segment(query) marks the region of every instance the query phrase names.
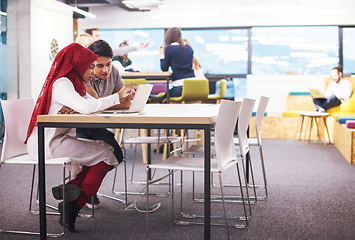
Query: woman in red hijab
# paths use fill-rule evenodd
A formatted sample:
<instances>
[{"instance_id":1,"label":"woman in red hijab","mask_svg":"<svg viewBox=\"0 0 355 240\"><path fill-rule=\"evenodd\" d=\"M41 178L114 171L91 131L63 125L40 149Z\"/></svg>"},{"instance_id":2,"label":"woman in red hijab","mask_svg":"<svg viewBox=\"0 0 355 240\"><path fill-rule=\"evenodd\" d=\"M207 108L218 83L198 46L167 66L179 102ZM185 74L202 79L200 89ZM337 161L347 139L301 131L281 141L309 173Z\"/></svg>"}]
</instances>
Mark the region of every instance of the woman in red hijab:
<instances>
[{"instance_id":1,"label":"woman in red hijab","mask_svg":"<svg viewBox=\"0 0 355 240\"><path fill-rule=\"evenodd\" d=\"M29 126L26 140L28 152L33 159L37 159L38 140L37 127L37 115L56 114L64 107L68 107L79 113L87 114L106 109L134 95L134 89L128 86L122 88L120 92L103 98L96 99L87 94L85 89L84 82L89 83L93 75L94 64L98 56L87 49L76 43L72 43L60 51L55 58L45 82L37 100L31 119ZM70 230L74 229L76 218L80 209L87 203L89 198L97 192L104 177L112 165L118 165L118 162L113 153L113 148L102 141L86 140L81 140L76 138L76 130L69 128L45 128L45 145L46 161L50 161L51 158L69 157L73 162L69 165L73 180L66 184L65 191L66 203L65 205L66 227ZM52 187L53 196L58 200L63 199L62 186ZM59 223L63 226L63 202L59 202L58 207L61 216Z\"/></svg>"}]
</instances>

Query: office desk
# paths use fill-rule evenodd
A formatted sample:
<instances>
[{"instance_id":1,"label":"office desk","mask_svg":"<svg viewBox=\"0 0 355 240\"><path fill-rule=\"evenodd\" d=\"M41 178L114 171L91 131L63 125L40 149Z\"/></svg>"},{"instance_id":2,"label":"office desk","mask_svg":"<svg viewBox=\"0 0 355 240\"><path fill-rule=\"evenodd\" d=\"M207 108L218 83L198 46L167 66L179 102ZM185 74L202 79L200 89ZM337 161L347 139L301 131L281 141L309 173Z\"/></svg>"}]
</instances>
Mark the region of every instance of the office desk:
<instances>
[{"instance_id":1,"label":"office desk","mask_svg":"<svg viewBox=\"0 0 355 240\"><path fill-rule=\"evenodd\" d=\"M169 103L169 82L171 78L172 74L168 72L122 72L120 74L122 78L132 79L137 78L144 78L149 81L150 80L166 81L166 89L167 99L167 103Z\"/></svg>"},{"instance_id":2,"label":"office desk","mask_svg":"<svg viewBox=\"0 0 355 240\"><path fill-rule=\"evenodd\" d=\"M45 186L44 144L44 128L48 127L79 128L102 128L106 127L115 128L135 128L158 129L166 128L173 129L203 129L205 133L204 136L205 146L204 150L205 154L205 162L204 185L205 189L204 224L204 239L210 239L210 167L210 155L211 151L210 144L210 131L216 121L219 108L219 105L205 104L148 104L142 114L123 114L109 115L97 114L85 115L81 114L65 115L41 115L37 117L38 125L38 150L39 172L39 199L40 221L40 227L41 239L46 239L46 231Z\"/></svg>"}]
</instances>

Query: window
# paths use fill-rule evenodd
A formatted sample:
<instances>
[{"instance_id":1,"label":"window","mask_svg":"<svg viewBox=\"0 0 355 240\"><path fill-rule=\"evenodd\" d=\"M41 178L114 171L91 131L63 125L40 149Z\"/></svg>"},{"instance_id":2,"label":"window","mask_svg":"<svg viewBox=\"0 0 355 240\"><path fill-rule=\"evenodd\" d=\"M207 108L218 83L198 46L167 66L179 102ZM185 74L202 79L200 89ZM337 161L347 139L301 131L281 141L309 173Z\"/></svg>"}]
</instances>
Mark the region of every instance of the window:
<instances>
[{"instance_id":1,"label":"window","mask_svg":"<svg viewBox=\"0 0 355 240\"><path fill-rule=\"evenodd\" d=\"M146 29L142 30L134 29L136 30L129 29L131 30L100 30L100 38L108 42L112 48L118 48L121 43L126 40L129 46L136 46L140 43L150 40L148 47L135 51L128 53L128 56L135 65L143 72L159 72L162 70L160 68L159 53L158 49L160 45L164 45L164 41L165 35L164 29Z\"/></svg>"},{"instance_id":2,"label":"window","mask_svg":"<svg viewBox=\"0 0 355 240\"><path fill-rule=\"evenodd\" d=\"M343 70L344 74L355 73L355 47L354 49L355 41L355 28L343 28Z\"/></svg>"},{"instance_id":3,"label":"window","mask_svg":"<svg viewBox=\"0 0 355 240\"><path fill-rule=\"evenodd\" d=\"M328 74L333 67L337 66L339 62L338 43L338 27L252 27L252 74L284 74L288 73L303 74Z\"/></svg>"},{"instance_id":4,"label":"window","mask_svg":"<svg viewBox=\"0 0 355 240\"><path fill-rule=\"evenodd\" d=\"M247 29L211 29L207 30L182 30L182 37L188 41L193 49L195 58L198 60L205 74L247 74L248 58L248 36Z\"/></svg>"}]
</instances>

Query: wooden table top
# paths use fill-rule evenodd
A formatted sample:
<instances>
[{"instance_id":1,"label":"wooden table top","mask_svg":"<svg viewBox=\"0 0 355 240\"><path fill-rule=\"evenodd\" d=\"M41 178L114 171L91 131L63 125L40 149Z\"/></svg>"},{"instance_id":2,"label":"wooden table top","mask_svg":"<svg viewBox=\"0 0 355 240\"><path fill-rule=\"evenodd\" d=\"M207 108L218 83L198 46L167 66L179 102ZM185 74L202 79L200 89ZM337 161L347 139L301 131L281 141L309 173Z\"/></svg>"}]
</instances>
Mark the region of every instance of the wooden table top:
<instances>
[{"instance_id":1,"label":"wooden table top","mask_svg":"<svg viewBox=\"0 0 355 240\"><path fill-rule=\"evenodd\" d=\"M119 74L124 78L125 77L157 77L165 77L173 75L169 72L123 72Z\"/></svg>"},{"instance_id":2,"label":"wooden table top","mask_svg":"<svg viewBox=\"0 0 355 240\"><path fill-rule=\"evenodd\" d=\"M166 124L212 124L216 122L219 108L219 105L211 104L147 104L143 112L142 113L120 114L109 114L97 113L85 115L86 114L42 115L37 117L37 122L79 123L143 123Z\"/></svg>"}]
</instances>

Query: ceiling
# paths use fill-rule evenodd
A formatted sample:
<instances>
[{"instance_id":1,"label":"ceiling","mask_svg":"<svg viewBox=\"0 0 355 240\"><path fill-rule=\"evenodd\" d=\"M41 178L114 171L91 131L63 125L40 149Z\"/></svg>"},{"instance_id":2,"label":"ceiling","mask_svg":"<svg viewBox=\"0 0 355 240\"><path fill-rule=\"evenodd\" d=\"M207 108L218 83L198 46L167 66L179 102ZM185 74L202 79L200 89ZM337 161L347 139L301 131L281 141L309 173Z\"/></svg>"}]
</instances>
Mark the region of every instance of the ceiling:
<instances>
[{"instance_id":1,"label":"ceiling","mask_svg":"<svg viewBox=\"0 0 355 240\"><path fill-rule=\"evenodd\" d=\"M113 6L117 6L122 8L128 11L149 11L149 9L139 10L141 9L135 8L129 8L125 6L122 2L124 0L57 0L71 6L76 6L79 8L101 7ZM144 0L147 2L149 2L149 0ZM145 1L141 1L139 2L143 2ZM159 0L162 1L164 0Z\"/></svg>"}]
</instances>

